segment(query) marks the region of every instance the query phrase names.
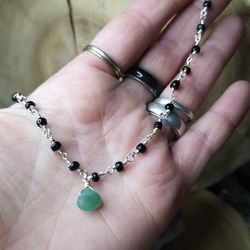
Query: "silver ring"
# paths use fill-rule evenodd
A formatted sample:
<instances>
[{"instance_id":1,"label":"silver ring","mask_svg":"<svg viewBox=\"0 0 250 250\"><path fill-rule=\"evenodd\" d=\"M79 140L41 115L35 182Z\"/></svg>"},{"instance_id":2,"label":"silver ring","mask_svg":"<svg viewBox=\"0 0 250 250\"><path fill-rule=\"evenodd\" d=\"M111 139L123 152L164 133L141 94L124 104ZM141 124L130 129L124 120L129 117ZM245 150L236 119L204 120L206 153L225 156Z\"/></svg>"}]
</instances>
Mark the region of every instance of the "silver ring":
<instances>
[{"instance_id":1,"label":"silver ring","mask_svg":"<svg viewBox=\"0 0 250 250\"><path fill-rule=\"evenodd\" d=\"M154 102L158 103L164 106L169 103L171 102L174 106L175 107L175 111L177 111L177 114L180 115L181 119L182 117L184 121L189 122L193 119L194 115L193 115L192 111L191 111L184 106L178 102L174 100L172 102L171 99L168 97L160 97L156 99L155 98Z\"/></svg>"},{"instance_id":2,"label":"silver ring","mask_svg":"<svg viewBox=\"0 0 250 250\"><path fill-rule=\"evenodd\" d=\"M98 57L112 68L115 74L119 80L123 77L123 73L119 66L114 62L114 60L104 52L100 49L92 45L88 45L82 50L90 52Z\"/></svg>"},{"instance_id":3,"label":"silver ring","mask_svg":"<svg viewBox=\"0 0 250 250\"><path fill-rule=\"evenodd\" d=\"M165 107L158 103L152 102L147 105L147 111L151 114L157 117L158 118L163 120L168 124L175 134L176 138L174 139L176 140L181 136L183 135L186 129L186 127L182 119L175 113L174 112L166 116L163 116L163 115L166 111Z\"/></svg>"}]
</instances>

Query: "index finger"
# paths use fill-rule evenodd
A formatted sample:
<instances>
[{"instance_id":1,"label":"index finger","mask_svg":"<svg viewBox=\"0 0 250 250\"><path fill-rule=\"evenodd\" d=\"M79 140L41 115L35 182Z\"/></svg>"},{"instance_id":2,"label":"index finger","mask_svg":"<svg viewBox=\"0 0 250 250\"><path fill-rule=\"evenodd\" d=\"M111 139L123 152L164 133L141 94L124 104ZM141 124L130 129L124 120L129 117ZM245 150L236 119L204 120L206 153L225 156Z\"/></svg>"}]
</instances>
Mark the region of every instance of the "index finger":
<instances>
[{"instance_id":1,"label":"index finger","mask_svg":"<svg viewBox=\"0 0 250 250\"><path fill-rule=\"evenodd\" d=\"M159 33L164 26L173 16L184 8L191 0L138 0L121 13L118 17L115 18L102 29L92 42L93 45L99 48L109 55L119 66L124 71L132 64L139 59L139 58L146 49L157 37ZM96 63L101 64L103 70L110 72L110 69L106 66L97 58L93 57L93 60L97 60Z\"/></svg>"}]
</instances>

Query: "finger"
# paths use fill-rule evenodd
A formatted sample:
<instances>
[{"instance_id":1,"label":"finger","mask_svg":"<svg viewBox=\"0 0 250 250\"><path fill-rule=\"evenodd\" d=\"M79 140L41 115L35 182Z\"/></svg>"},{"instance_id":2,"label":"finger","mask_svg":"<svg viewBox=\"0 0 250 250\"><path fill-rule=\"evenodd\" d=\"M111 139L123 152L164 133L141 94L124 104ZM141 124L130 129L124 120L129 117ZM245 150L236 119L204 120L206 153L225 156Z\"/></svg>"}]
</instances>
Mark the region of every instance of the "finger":
<instances>
[{"instance_id":1,"label":"finger","mask_svg":"<svg viewBox=\"0 0 250 250\"><path fill-rule=\"evenodd\" d=\"M231 135L236 127L249 109L250 105L250 86L248 82L241 81L236 83L229 87L219 100L208 110L206 114L201 117L196 123L192 125L180 139L172 148L172 153L173 157L186 177L187 181L191 184L193 183L204 169L204 166L219 149Z\"/></svg>"},{"instance_id":2,"label":"finger","mask_svg":"<svg viewBox=\"0 0 250 250\"><path fill-rule=\"evenodd\" d=\"M163 35L142 58L139 62L139 66L151 73L164 85L167 85L182 65L185 59L190 51L192 46L194 43L194 35L196 31L196 28L200 20L200 13L204 1L202 0L194 1L180 14L172 22ZM228 0L214 0L211 10L210 8L208 14L207 26L218 16L230 1ZM141 97L143 101L149 101L153 98L148 91L142 86L133 80L129 79L125 84L134 91Z\"/></svg>"},{"instance_id":3,"label":"finger","mask_svg":"<svg viewBox=\"0 0 250 250\"><path fill-rule=\"evenodd\" d=\"M183 80L180 88L176 91L175 96L176 100L191 110L194 111L199 107L204 98L207 94L220 75L223 70L225 66L233 55L243 38L245 33L244 24L240 18L236 16L228 16L221 21L215 30L205 43L200 54L192 60L192 73ZM170 87L168 86L161 96L170 96Z\"/></svg>"},{"instance_id":4,"label":"finger","mask_svg":"<svg viewBox=\"0 0 250 250\"><path fill-rule=\"evenodd\" d=\"M95 38L92 43L106 53L124 70L125 70L139 58L143 52L156 38L162 28L166 23L170 19L177 13L184 8L187 3L191 2L191 0L170 0L166 1L154 0L138 0L130 6L119 16L111 21ZM94 56L88 53L83 53L79 58L88 58L92 63L94 65L106 72L111 73L110 68L104 63Z\"/></svg>"}]
</instances>

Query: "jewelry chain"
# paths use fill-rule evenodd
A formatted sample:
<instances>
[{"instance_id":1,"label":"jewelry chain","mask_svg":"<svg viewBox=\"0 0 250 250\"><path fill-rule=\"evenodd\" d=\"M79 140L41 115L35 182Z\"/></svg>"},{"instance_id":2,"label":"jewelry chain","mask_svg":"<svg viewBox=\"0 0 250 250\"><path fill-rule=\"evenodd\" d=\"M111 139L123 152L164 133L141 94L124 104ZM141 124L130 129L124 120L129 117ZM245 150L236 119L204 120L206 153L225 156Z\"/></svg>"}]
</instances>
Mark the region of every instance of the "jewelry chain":
<instances>
[{"instance_id":1,"label":"jewelry chain","mask_svg":"<svg viewBox=\"0 0 250 250\"><path fill-rule=\"evenodd\" d=\"M138 154L139 154L139 151L140 150L136 149L131 152L127 154L125 158L122 162L124 166L128 165L128 164L133 162ZM51 132L50 128L46 125L41 125L41 130L44 136L51 142L55 140ZM93 176L89 175L86 169L78 169L77 171L81 177L81 178L85 183L91 181L92 177ZM65 162L66 162L66 166L69 167L72 162L69 158L67 154L67 153L60 149L61 150L57 150L58 153ZM154 128L152 132L146 136L146 138L143 144L146 145L149 143L160 130L156 128ZM109 174L113 174L116 167L114 163L113 165L107 167L105 171L101 172L97 172L99 176L103 176ZM35 106L31 106L28 110L35 118L40 118L41 116ZM27 97L26 97L19 93L17 93L16 96L17 100L19 103L23 103L25 105L27 102Z\"/></svg>"},{"instance_id":2,"label":"jewelry chain","mask_svg":"<svg viewBox=\"0 0 250 250\"><path fill-rule=\"evenodd\" d=\"M208 7L203 7L203 8L200 12L200 24L204 25L208 14ZM198 29L194 37L195 39L195 46L200 46L203 31L200 29ZM185 63L184 62L184 66L190 67L192 61L195 54L191 52L188 56ZM181 82L187 75L188 74L183 71L183 68L182 68L176 79L177 81ZM169 103L171 103L174 101L175 97L175 93L176 89L172 87L171 90L170 100ZM171 114L170 110L166 109L161 115L161 118L164 119L169 115Z\"/></svg>"},{"instance_id":3,"label":"jewelry chain","mask_svg":"<svg viewBox=\"0 0 250 250\"><path fill-rule=\"evenodd\" d=\"M200 12L200 24L204 25L206 21L208 13L208 7L203 7L201 11ZM203 31L200 29L198 30L197 30L195 35L194 38L195 42L195 46L200 46L202 38ZM191 52L188 56L185 63L184 62L184 66L190 67L192 60L195 55L196 54ZM182 81L187 75L182 69L178 75L177 80ZM173 101L175 97L174 96L175 90L173 87L171 90L170 102L172 102Z\"/></svg>"},{"instance_id":4,"label":"jewelry chain","mask_svg":"<svg viewBox=\"0 0 250 250\"><path fill-rule=\"evenodd\" d=\"M134 161L139 153L139 149L136 149L129 153L128 153L122 163L124 166ZM88 173L86 169L79 169L77 170L83 182L88 185L92 178ZM47 125L42 125L41 128L43 135L51 142L55 141L52 134L51 131ZM154 137L161 130L155 127L152 132L146 136L146 140L142 143L146 146ZM204 25L207 18L208 12L208 7L203 7L200 13L200 24ZM61 150L56 150L61 157L66 163L68 168L72 162L69 158L66 152L60 149ZM103 176L109 174L113 174L116 167L114 163L113 165L107 167L105 171L101 172L97 172L99 176ZM194 37L195 42L195 46L199 46L201 42L203 30L199 29L196 33ZM28 110L37 119L41 117L41 116L35 106L31 106ZM16 93L17 102L25 104L27 103L27 98L19 93ZM193 58L196 53L191 52L187 58L184 66L190 67ZM177 78L178 81L182 81L186 77L187 73L185 73L182 68ZM166 110L161 116L162 119L157 120L160 122L167 116L171 113L167 108ZM175 98L175 88L171 88L170 104Z\"/></svg>"}]
</instances>

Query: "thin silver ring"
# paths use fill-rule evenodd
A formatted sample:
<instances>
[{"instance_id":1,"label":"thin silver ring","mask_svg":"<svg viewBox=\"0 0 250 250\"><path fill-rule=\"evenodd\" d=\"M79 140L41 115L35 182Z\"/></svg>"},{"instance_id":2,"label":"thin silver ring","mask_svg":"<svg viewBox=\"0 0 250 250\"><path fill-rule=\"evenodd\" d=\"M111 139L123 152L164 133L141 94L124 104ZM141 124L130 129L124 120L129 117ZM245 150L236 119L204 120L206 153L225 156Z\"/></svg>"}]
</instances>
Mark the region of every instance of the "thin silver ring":
<instances>
[{"instance_id":1,"label":"thin silver ring","mask_svg":"<svg viewBox=\"0 0 250 250\"><path fill-rule=\"evenodd\" d=\"M186 127L182 119L175 113L174 112L166 116L163 116L163 115L166 111L166 109L161 104L153 102L152 102L147 105L147 111L151 114L155 116L160 119L164 120L170 127L173 131L176 137L175 140L176 140L181 136L183 135L186 129Z\"/></svg>"},{"instance_id":2,"label":"thin silver ring","mask_svg":"<svg viewBox=\"0 0 250 250\"><path fill-rule=\"evenodd\" d=\"M156 99L155 98L154 102L158 103L164 106L169 103L171 102L174 106L175 107L174 111L176 110L178 115L180 115L183 120L189 122L193 119L194 115L192 111L191 111L181 104L175 100L172 100L168 97L160 97Z\"/></svg>"},{"instance_id":3,"label":"thin silver ring","mask_svg":"<svg viewBox=\"0 0 250 250\"><path fill-rule=\"evenodd\" d=\"M122 79L123 75L123 73L121 69L115 62L113 59L100 49L95 46L91 45L87 45L83 50L83 51L87 51L97 56L98 57L112 68L118 80Z\"/></svg>"}]
</instances>

